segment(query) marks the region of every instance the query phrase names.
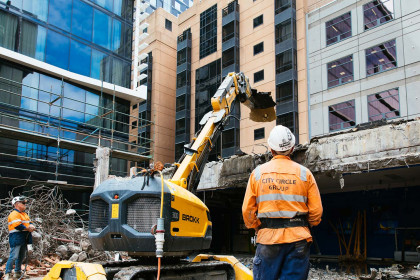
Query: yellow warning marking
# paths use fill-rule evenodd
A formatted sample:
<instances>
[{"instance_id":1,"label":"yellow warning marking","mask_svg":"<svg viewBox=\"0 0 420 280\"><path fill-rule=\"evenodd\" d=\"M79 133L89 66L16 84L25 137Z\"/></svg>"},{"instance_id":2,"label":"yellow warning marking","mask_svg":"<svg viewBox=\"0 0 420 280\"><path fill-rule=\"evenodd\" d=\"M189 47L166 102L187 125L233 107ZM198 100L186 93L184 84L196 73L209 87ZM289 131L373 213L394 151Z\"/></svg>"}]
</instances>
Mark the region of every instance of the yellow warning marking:
<instances>
[{"instance_id":1,"label":"yellow warning marking","mask_svg":"<svg viewBox=\"0 0 420 280\"><path fill-rule=\"evenodd\" d=\"M117 219L119 215L119 204L112 204L112 209L111 218L113 219Z\"/></svg>"}]
</instances>

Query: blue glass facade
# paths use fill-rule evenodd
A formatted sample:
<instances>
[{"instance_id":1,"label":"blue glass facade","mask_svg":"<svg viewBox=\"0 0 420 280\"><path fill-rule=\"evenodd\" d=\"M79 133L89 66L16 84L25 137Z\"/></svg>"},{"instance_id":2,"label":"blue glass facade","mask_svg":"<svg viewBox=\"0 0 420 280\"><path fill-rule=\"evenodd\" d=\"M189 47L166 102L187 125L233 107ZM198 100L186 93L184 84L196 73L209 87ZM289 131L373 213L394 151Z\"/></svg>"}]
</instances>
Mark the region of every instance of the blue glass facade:
<instances>
[{"instance_id":1,"label":"blue glass facade","mask_svg":"<svg viewBox=\"0 0 420 280\"><path fill-rule=\"evenodd\" d=\"M9 49L76 73L129 88L131 75L132 32L133 0L41 0L37 1L27 0L16 0L10 1L0 0L0 30L5 30L0 39L0 46Z\"/></svg>"},{"instance_id":2,"label":"blue glass facade","mask_svg":"<svg viewBox=\"0 0 420 280\"><path fill-rule=\"evenodd\" d=\"M102 92L78 86L66 80L50 76L0 59L0 125L2 132L0 139L0 174L7 174L7 177L45 181L50 180L66 181L68 184L92 186L94 181L93 162L95 150L98 145L111 148L115 151L134 152L133 147L129 142L130 131L129 122L130 102ZM122 176L126 174L127 160L114 157L111 160L111 173Z\"/></svg>"}]
</instances>

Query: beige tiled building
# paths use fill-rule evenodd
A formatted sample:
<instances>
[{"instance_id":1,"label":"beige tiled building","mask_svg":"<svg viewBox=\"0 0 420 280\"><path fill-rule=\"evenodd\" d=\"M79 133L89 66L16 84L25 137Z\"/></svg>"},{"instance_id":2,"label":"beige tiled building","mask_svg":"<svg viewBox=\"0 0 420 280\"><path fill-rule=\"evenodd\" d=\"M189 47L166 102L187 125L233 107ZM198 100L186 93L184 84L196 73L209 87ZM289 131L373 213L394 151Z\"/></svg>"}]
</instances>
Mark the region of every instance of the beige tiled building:
<instances>
[{"instance_id":1,"label":"beige tiled building","mask_svg":"<svg viewBox=\"0 0 420 280\"><path fill-rule=\"evenodd\" d=\"M308 142L308 113L306 67L305 13L312 4L305 1L272 0L216 1L197 1L177 18L160 8L138 24L141 28L147 25L147 37L139 30L140 39L137 44L141 48L136 54L145 60L144 54L150 54L154 62L147 68L138 69L138 77L152 68L147 86L149 93L150 113L148 117L152 123L150 131L151 147L154 160L169 162L177 160L182 153L184 144L190 141L199 127L197 123L206 112L210 110L210 99L227 73L240 71L249 77L252 86L260 91L269 91L276 102L276 110L277 120L269 123L257 123L249 120L249 109L242 105L238 106L233 113L240 121L231 118L210 158L215 160L218 156L229 157L240 150L246 153L262 153L267 151L266 140L272 127L278 124L287 125L298 137L299 144ZM140 104L140 116L144 106ZM169 31L168 20L171 26Z\"/></svg>"}]
</instances>

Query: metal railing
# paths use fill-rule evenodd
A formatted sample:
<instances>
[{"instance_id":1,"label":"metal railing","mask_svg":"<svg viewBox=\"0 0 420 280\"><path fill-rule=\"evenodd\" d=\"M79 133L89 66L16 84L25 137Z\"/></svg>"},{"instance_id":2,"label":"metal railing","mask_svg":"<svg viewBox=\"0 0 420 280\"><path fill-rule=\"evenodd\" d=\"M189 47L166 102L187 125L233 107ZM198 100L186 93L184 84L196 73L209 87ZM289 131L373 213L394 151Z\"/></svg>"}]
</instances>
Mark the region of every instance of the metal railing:
<instances>
[{"instance_id":1,"label":"metal railing","mask_svg":"<svg viewBox=\"0 0 420 280\"><path fill-rule=\"evenodd\" d=\"M91 151L94 146L110 147L112 151L119 151L134 157L139 154L146 159L150 157L151 149L146 144L152 143L152 139L139 139L138 130L143 127L151 126L152 122L140 118L129 113L129 103L121 110L123 105L117 102L115 94L111 95L102 92L92 93L97 96L95 102L90 102L85 99L79 100L74 94L70 95L64 93L65 80L61 79L61 93L44 90L2 77L0 77L0 126L6 131L11 131L17 135L17 145L24 143L24 147L18 147L14 150L3 146L0 155L3 159L0 167L18 172L28 171L43 174L48 178L52 177L56 180L65 177L87 181L92 180L94 176L93 167L93 162L80 164L74 157L74 153L82 153L87 150ZM121 175L126 175L125 168L111 168L110 174ZM31 146L44 147L44 151L31 152ZM63 141L67 142L66 149L59 145ZM73 160L64 160L70 154ZM55 154L48 153L48 149L53 149ZM8 134L0 136L8 138ZM136 144L142 141L142 145Z\"/></svg>"}]
</instances>

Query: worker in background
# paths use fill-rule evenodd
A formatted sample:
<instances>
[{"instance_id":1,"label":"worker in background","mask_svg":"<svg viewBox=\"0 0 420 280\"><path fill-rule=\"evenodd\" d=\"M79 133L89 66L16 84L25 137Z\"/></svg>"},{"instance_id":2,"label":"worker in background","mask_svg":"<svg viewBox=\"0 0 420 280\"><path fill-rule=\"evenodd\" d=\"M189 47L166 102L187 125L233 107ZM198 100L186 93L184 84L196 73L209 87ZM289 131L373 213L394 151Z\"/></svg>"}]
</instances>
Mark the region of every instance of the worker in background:
<instances>
[{"instance_id":1,"label":"worker in background","mask_svg":"<svg viewBox=\"0 0 420 280\"><path fill-rule=\"evenodd\" d=\"M14 279L19 279L21 276L21 266L22 262L26 255L27 249L27 244L32 244L32 237L31 232L35 231L35 226L31 222L29 216L25 213L27 200L25 196L17 196L12 199L12 204L14 208L8 217L9 240L10 248L10 255L6 265L5 275L4 280L8 280L12 279L11 274L13 268L13 264L15 264L15 268Z\"/></svg>"},{"instance_id":2,"label":"worker in background","mask_svg":"<svg viewBox=\"0 0 420 280\"><path fill-rule=\"evenodd\" d=\"M246 227L255 229L257 236L257 245L256 252L253 262L253 274L255 280L264 279L296 280L307 279L309 271L309 249L312 239L309 227L315 226L320 223L323 210L319 191L313 175L307 168L291 160L290 156L294 149L295 143L295 137L288 128L278 125L272 129L269 136L268 143L273 156L272 160L255 168L250 176L243 203L242 210L244 220Z\"/></svg>"}]
</instances>

